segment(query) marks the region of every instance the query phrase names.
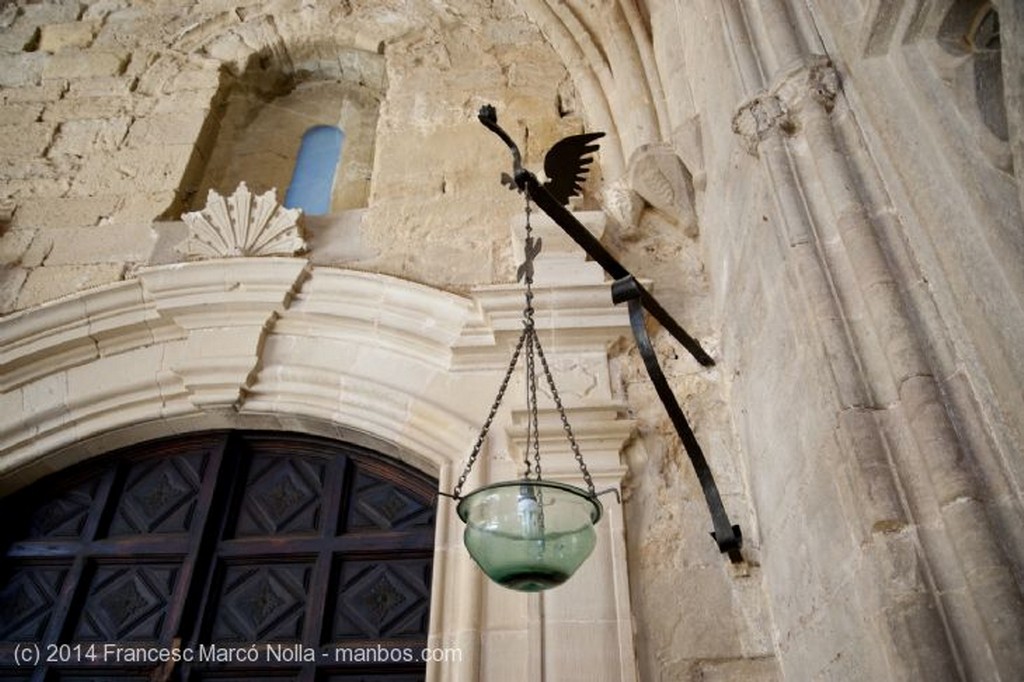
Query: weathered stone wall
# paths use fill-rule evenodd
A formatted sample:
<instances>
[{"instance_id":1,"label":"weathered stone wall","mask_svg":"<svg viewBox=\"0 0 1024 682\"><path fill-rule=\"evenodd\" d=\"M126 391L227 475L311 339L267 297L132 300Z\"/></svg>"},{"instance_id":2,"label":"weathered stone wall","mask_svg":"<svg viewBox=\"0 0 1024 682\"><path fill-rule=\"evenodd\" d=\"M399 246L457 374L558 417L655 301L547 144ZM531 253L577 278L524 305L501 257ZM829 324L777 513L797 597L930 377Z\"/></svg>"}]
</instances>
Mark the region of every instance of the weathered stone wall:
<instances>
[{"instance_id":1,"label":"weathered stone wall","mask_svg":"<svg viewBox=\"0 0 1024 682\"><path fill-rule=\"evenodd\" d=\"M496 183L509 161L501 144L474 120L479 104L493 102L522 139L530 123L526 158L534 163L554 140L580 129L580 120L567 107L565 70L526 17L507 3L440 7L429 4L255 2L229 7L221 3L167 2L150 8L103 2L84 5L69 2L53 4L17 3L4 7L0 75L2 110L0 195L15 202L14 216L3 236L2 311L22 309L86 287L119 280L136 265L178 259L172 247L184 236L177 220L182 210L201 208L211 187L227 195L244 178L256 192L275 186L283 199L303 130L318 123L342 124L348 136L334 197L336 221L311 221L311 231L326 233L318 242L358 241L354 248L335 247L326 260L458 288L511 276L505 225L519 203ZM362 226L357 239L351 236L353 222Z\"/></svg>"},{"instance_id":2,"label":"weathered stone wall","mask_svg":"<svg viewBox=\"0 0 1024 682\"><path fill-rule=\"evenodd\" d=\"M770 602L773 647L787 679L1012 679L1021 664L1020 435L1019 348L1021 216L1016 198L1020 184L1008 162L1016 140L1000 143L972 99L978 91L967 52L946 52L935 39L954 2L922 9L913 3L874 3L868 13L854 3L765 3L679 3L673 9L650 2L656 55L669 106L674 145L684 154L677 122L699 114L706 172L697 196L700 237L720 341L721 391L731 409L755 515L746 537L756 549ZM726 54L711 59L693 49L722 29ZM657 21L659 11L678 20L670 30ZM1019 81L1020 72L1005 71L1007 89ZM730 141L722 123L728 118L737 137ZM958 3L976 11L986 3ZM690 408L702 418L699 398Z\"/></svg>"},{"instance_id":3,"label":"weathered stone wall","mask_svg":"<svg viewBox=\"0 0 1024 682\"><path fill-rule=\"evenodd\" d=\"M617 131L619 160L605 158L605 208L618 221L617 246L639 272L651 272L674 313L718 352L718 376L691 366L675 382L727 493L745 491L730 505L744 527L754 582L763 577L771 606L770 619L720 618L725 593L738 598L741 583L721 571L696 572L697 595L719 593L706 602L683 591L689 568L700 564L699 543L683 546L693 517L674 514L696 483L677 474L678 460L646 381L627 357L623 372L646 449L632 453L636 501L628 512L635 561L634 594L651 637L641 638L641 670L673 679L700 674L706 656L728 658L759 651L755 633L771 627L771 646L787 679L1010 678L1021 663L1021 530L1019 348L1021 219L1011 158L1019 149L1020 57L1016 3L994 3L1004 20L1003 81L994 78L992 21L982 22L986 2L810 4L770 0L764 2L526 3L579 84L603 95L586 111L592 123ZM654 147L667 144L689 171L681 178L660 173L677 192L666 201L643 171ZM657 583L654 567L673 566L682 583L676 597ZM716 421L716 402L731 408L732 426ZM981 23L990 27L982 45L966 34ZM692 178L692 207L679 197ZM680 352L665 342L661 350L669 359Z\"/></svg>"},{"instance_id":4,"label":"weathered stone wall","mask_svg":"<svg viewBox=\"0 0 1024 682\"><path fill-rule=\"evenodd\" d=\"M708 534L712 523L692 467L630 340L618 349L622 392L638 425L638 437L625 453L630 469L625 509L630 557L630 585L636 619L638 664L641 680L774 679L779 675L770 616L760 568L760 540L750 506L741 448L728 410L728 374L721 333L725 292L712 286L717 271L731 283L734 263L718 271L725 258L709 263L709 240L718 245L735 243L736 221L758 224L770 199L767 183L747 159L731 130L732 113L742 89L726 66L730 58L718 11L711 2L697 11L667 3L566 3L529 0L522 3L566 63L586 108L583 112L591 128L609 131L612 138L602 142L603 205L611 220L604 241L635 274L650 280L655 294L670 312L723 362L717 369L705 370L663 332L654 332L658 354L710 461L730 515L744 530L746 563L735 568L719 552ZM695 104L693 79L707 86L703 101ZM734 281L749 284L740 272Z\"/></svg>"},{"instance_id":5,"label":"weathered stone wall","mask_svg":"<svg viewBox=\"0 0 1024 682\"><path fill-rule=\"evenodd\" d=\"M1021 493L1024 489L1024 460L1020 456L1024 430L1024 260L1024 213L1016 200L1021 190L1021 157L1013 157L1021 142L1020 109L1010 95L1021 86L1019 24L1017 3L993 3L1001 19L1001 50L990 55L970 45L972 29L992 7L991 3L962 1L938 3L925 13L899 2L853 23L824 3L817 10L821 21L836 28L827 35L832 50L849 58L846 93L858 112L864 141L845 140L850 155L883 176L871 190L878 205L879 238L907 283L907 295L930 360L930 368L948 401L960 435L976 468L979 501L983 502L1016 564L1018 582L1024 583L1024 532ZM979 83L979 59L991 56L1001 63L998 103L978 91L998 89L994 83ZM859 45L869 44L869 59L855 59ZM1008 124L992 130L985 120L1009 118ZM895 88L890 85L897 80L907 86Z\"/></svg>"}]
</instances>

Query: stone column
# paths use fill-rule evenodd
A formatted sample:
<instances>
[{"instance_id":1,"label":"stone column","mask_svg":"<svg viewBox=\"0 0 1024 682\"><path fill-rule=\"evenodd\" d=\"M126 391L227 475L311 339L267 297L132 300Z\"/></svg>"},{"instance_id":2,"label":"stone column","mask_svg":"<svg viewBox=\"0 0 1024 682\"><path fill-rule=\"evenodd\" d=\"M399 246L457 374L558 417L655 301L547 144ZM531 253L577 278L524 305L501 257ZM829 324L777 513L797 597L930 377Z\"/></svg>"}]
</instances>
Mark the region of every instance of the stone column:
<instances>
[{"instance_id":1,"label":"stone column","mask_svg":"<svg viewBox=\"0 0 1024 682\"><path fill-rule=\"evenodd\" d=\"M754 93L737 111L733 124L750 153L758 156L773 185L786 235L789 266L806 297L812 323L823 339L836 386L839 433L854 461L850 470L855 488L867 492L852 520L864 554L861 561L876 581L859 582L859 616L880 640L884 668L891 679L1012 679L1024 666L1020 635L1024 628L1024 606L1008 559L981 503L982 493L946 408L908 304L907 284L890 265L870 218L861 178L875 169L854 167L842 151L835 127L854 118L841 95L840 75L826 57L809 53L794 25L799 10L783 0L765 0L744 14L733 3L722 2L729 32L745 38L750 25L754 49L736 52L760 68L743 71L769 74L768 86L747 82ZM800 678L810 658L797 643L781 656L784 671ZM786 599L785 591L799 588L768 577L774 600ZM826 574L831 537L827 534L815 537Z\"/></svg>"}]
</instances>

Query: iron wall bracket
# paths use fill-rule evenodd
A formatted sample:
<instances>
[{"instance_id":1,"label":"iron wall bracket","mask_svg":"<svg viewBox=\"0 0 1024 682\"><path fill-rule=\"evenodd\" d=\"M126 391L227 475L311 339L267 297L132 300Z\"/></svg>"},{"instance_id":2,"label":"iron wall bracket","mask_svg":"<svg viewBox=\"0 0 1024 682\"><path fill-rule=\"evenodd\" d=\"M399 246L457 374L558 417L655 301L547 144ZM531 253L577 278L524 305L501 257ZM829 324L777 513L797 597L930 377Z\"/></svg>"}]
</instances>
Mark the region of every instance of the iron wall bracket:
<instances>
[{"instance_id":1,"label":"iron wall bracket","mask_svg":"<svg viewBox=\"0 0 1024 682\"><path fill-rule=\"evenodd\" d=\"M714 360L691 335L687 333L625 267L542 185L534 174L522 166L521 155L516 144L498 124L494 107L485 104L478 117L482 124L501 138L513 155L513 180L519 191L524 193L615 280L611 290L614 304L627 303L632 331L647 372L680 438L697 476L710 511L714 529L711 534L722 553L726 553L734 564L742 562L742 534L739 526L731 524L706 458L661 368L646 328L645 311L657 320L703 367L714 366Z\"/></svg>"}]
</instances>

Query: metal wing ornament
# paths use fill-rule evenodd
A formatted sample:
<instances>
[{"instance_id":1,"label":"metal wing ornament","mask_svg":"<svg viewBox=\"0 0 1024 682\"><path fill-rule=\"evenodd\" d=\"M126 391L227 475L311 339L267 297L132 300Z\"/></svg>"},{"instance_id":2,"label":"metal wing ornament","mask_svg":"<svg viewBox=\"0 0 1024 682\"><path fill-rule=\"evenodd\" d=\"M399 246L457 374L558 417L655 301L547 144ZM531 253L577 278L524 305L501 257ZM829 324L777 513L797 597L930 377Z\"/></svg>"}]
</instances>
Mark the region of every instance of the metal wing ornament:
<instances>
[{"instance_id":1,"label":"metal wing ornament","mask_svg":"<svg viewBox=\"0 0 1024 682\"><path fill-rule=\"evenodd\" d=\"M582 193L582 184L585 180L595 152L599 149L598 145L592 143L606 134L602 132L596 132L567 137L556 143L546 154L544 164L544 171L549 179L543 184L550 194L563 206L568 204L570 198Z\"/></svg>"}]
</instances>

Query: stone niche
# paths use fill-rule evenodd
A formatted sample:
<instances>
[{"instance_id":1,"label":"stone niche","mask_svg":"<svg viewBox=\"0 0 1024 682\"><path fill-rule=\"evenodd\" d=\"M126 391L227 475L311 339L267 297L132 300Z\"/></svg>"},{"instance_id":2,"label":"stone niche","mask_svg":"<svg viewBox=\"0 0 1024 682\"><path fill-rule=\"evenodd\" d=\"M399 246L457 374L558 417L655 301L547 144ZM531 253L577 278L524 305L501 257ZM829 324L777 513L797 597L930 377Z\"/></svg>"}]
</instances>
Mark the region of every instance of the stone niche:
<instances>
[{"instance_id":1,"label":"stone niche","mask_svg":"<svg viewBox=\"0 0 1024 682\"><path fill-rule=\"evenodd\" d=\"M221 107L211 110L211 128L217 131L208 142L207 163L196 183L191 203L193 209L201 208L209 189L228 194L244 179L256 193L277 188L282 196L289 185L303 134L313 126L326 125L340 127L345 137L335 177L331 203L331 213L366 206L369 193L377 120L386 85L383 55L354 48L339 49L335 46L328 57L319 57L316 49L287 68L281 65L286 61L259 54L250 57L244 71L220 90Z\"/></svg>"}]
</instances>

